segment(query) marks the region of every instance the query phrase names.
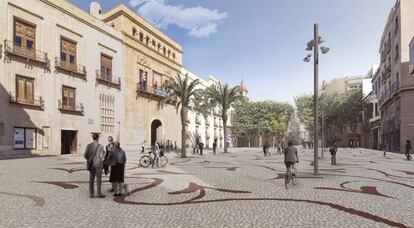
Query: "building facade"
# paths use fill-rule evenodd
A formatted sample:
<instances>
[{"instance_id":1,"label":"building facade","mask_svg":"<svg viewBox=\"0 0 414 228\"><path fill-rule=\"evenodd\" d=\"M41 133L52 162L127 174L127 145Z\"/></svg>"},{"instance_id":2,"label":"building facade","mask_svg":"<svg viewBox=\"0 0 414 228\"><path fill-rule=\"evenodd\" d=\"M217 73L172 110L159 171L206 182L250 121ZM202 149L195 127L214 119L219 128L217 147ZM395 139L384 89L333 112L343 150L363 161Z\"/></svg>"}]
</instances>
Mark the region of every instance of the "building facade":
<instances>
[{"instance_id":1,"label":"building facade","mask_svg":"<svg viewBox=\"0 0 414 228\"><path fill-rule=\"evenodd\" d=\"M177 134L181 129L180 116L173 105L159 106L159 101L168 94L161 88L165 82L185 73L189 73L191 79L195 80L199 77L182 69L182 47L123 4L120 4L104 13L98 3L92 2L90 6L90 12L86 12L65 0L0 0L0 61L0 158L11 158L36 154L43 155L51 155L83 153L87 144L91 142L91 134L100 133L103 144L109 135L120 141L123 148L129 151L140 150L143 143L148 147L157 142L181 145L181 134ZM219 108L204 116L192 110L189 115L188 127L191 135L188 145L192 145L197 141L202 142L209 148L215 140L220 148L227 142L231 147L232 140L224 140L223 128ZM207 81L201 80L200 88L205 88L220 81L210 76ZM228 124L231 129L231 117Z\"/></svg>"},{"instance_id":2,"label":"building facade","mask_svg":"<svg viewBox=\"0 0 414 228\"><path fill-rule=\"evenodd\" d=\"M194 103L188 113L187 127L188 133L187 145L193 149L198 143L203 143L206 148L212 148L215 141L218 148L223 148L225 142L223 128L223 123L221 113L218 107L213 108L213 110L197 110ZM199 79L200 83L198 86L198 89L206 89L213 85L217 85L221 82L213 76L209 76L207 80L202 79L191 72L183 68L183 75L188 75L190 80L194 80ZM231 116L228 121L228 126L231 126Z\"/></svg>"},{"instance_id":3,"label":"building facade","mask_svg":"<svg viewBox=\"0 0 414 228\"><path fill-rule=\"evenodd\" d=\"M147 146L152 146L156 142L164 143L168 140L181 146L181 136L176 132L180 130L180 117L173 105L167 105L160 109L159 102L167 93L161 89L164 82L172 79L181 73L182 63L182 47L177 43L150 24L127 7L121 4L112 9L107 12L102 13L98 5L92 12L98 18L105 22L109 26L122 33L123 49L123 56L124 60L123 64L125 85L122 91L125 102L125 106L123 119L125 123L123 139L125 148L129 150L139 150L145 140Z\"/></svg>"},{"instance_id":4,"label":"building facade","mask_svg":"<svg viewBox=\"0 0 414 228\"><path fill-rule=\"evenodd\" d=\"M380 45L380 72L373 80L373 84L374 90L378 98L378 102L381 114L381 127L382 143L387 144L389 151L403 151L403 146L406 139L414 140L414 79L409 62L409 45L414 33L414 14L412 13L414 9L414 2L409 0L398 0L389 15L382 37Z\"/></svg>"},{"instance_id":5,"label":"building facade","mask_svg":"<svg viewBox=\"0 0 414 228\"><path fill-rule=\"evenodd\" d=\"M0 65L0 154L13 157L28 154L67 154L83 152L86 146L91 140L91 133L100 133L104 136L112 135L118 139L121 135L123 110L114 107L124 105L121 90L124 85L123 70L122 34L118 31L64 0L40 0L36 1L18 0L0 0L0 39L3 43L2 54Z\"/></svg>"}]
</instances>

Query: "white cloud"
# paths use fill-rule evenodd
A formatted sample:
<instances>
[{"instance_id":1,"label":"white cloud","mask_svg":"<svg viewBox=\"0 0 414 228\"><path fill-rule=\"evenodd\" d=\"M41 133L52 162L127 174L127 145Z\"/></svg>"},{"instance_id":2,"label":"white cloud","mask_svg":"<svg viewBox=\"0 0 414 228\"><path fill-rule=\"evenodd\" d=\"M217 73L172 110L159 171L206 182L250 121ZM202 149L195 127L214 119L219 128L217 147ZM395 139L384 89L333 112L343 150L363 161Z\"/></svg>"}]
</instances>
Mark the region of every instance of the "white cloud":
<instances>
[{"instance_id":1,"label":"white cloud","mask_svg":"<svg viewBox=\"0 0 414 228\"><path fill-rule=\"evenodd\" d=\"M129 3L132 7L138 7L137 12L153 24L159 28L167 28L169 25L174 24L182 28L189 30L188 35L199 38L200 37L208 37L212 34L217 32L217 25L222 22L222 20L226 18L228 14L227 12L220 12L216 9L212 10L200 6L192 7L178 6L168 5L165 0L130 0Z\"/></svg>"}]
</instances>

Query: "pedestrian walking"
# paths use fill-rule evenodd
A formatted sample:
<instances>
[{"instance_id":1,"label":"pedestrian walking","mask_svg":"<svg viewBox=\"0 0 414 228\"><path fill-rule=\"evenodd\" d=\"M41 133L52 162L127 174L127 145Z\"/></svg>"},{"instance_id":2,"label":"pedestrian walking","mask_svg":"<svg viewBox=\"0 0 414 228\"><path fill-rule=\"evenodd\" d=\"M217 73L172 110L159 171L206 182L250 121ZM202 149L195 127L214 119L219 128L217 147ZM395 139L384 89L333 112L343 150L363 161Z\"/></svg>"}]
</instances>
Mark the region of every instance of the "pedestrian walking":
<instances>
[{"instance_id":1,"label":"pedestrian walking","mask_svg":"<svg viewBox=\"0 0 414 228\"><path fill-rule=\"evenodd\" d=\"M200 155L203 155L203 149L204 145L201 141L199 144L199 149Z\"/></svg>"},{"instance_id":2,"label":"pedestrian walking","mask_svg":"<svg viewBox=\"0 0 414 228\"><path fill-rule=\"evenodd\" d=\"M105 158L103 162L104 171L105 175L108 175L109 171L109 163L108 165L109 161L108 158L111 151L112 151L114 144L113 138L114 137L110 136L108 138L108 145L106 145L105 149L106 155L105 153Z\"/></svg>"},{"instance_id":3,"label":"pedestrian walking","mask_svg":"<svg viewBox=\"0 0 414 228\"><path fill-rule=\"evenodd\" d=\"M217 144L214 140L213 145L213 154L216 155L216 152Z\"/></svg>"},{"instance_id":4,"label":"pedestrian walking","mask_svg":"<svg viewBox=\"0 0 414 228\"><path fill-rule=\"evenodd\" d=\"M410 150L412 149L411 142L410 140L406 140L405 150L405 154L407 158L407 160L411 160L412 158L410 154Z\"/></svg>"},{"instance_id":5,"label":"pedestrian walking","mask_svg":"<svg viewBox=\"0 0 414 228\"><path fill-rule=\"evenodd\" d=\"M175 140L174 143L174 150L177 150L177 144Z\"/></svg>"},{"instance_id":6,"label":"pedestrian walking","mask_svg":"<svg viewBox=\"0 0 414 228\"><path fill-rule=\"evenodd\" d=\"M384 157L386 157L386 153L388 149L387 143L383 143L382 146L383 151L384 155Z\"/></svg>"},{"instance_id":7,"label":"pedestrian walking","mask_svg":"<svg viewBox=\"0 0 414 228\"><path fill-rule=\"evenodd\" d=\"M281 144L279 143L277 146L277 152L278 156L280 154L282 154L281 148Z\"/></svg>"},{"instance_id":8,"label":"pedestrian walking","mask_svg":"<svg viewBox=\"0 0 414 228\"><path fill-rule=\"evenodd\" d=\"M337 147L335 142L334 141L330 147L329 151L331 154L331 163L332 165L336 165L336 159Z\"/></svg>"},{"instance_id":9,"label":"pedestrian walking","mask_svg":"<svg viewBox=\"0 0 414 228\"><path fill-rule=\"evenodd\" d=\"M124 182L125 167L126 161L126 156L125 151L121 149L120 144L117 140L114 144L114 147L110 155L109 160L114 161L115 165L113 167L112 165L111 173L110 182L115 184L114 185L114 192L115 190L114 196L120 196L121 194Z\"/></svg>"},{"instance_id":10,"label":"pedestrian walking","mask_svg":"<svg viewBox=\"0 0 414 228\"><path fill-rule=\"evenodd\" d=\"M93 142L87 145L84 155L84 156L87 161L87 168L89 171L89 194L92 199L94 196L94 185L95 179L96 177L97 189L97 197L99 198L103 198L106 196L102 194L101 190L101 186L103 166L103 161L105 157L105 151L102 145L99 144L99 135L95 133L92 136Z\"/></svg>"}]
</instances>

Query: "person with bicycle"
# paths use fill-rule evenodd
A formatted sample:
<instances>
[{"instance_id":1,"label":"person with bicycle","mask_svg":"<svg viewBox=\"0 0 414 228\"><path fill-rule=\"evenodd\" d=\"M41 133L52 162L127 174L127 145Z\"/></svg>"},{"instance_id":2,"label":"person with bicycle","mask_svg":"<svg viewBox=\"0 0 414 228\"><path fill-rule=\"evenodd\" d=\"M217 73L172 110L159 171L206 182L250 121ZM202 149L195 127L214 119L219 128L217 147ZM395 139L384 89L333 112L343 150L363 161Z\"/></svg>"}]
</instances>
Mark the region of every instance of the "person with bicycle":
<instances>
[{"instance_id":1,"label":"person with bicycle","mask_svg":"<svg viewBox=\"0 0 414 228\"><path fill-rule=\"evenodd\" d=\"M153 158L152 167L153 169L156 161L157 164L157 168L159 168L160 152L160 147L158 143L159 142L156 142L153 149Z\"/></svg>"},{"instance_id":2,"label":"person with bicycle","mask_svg":"<svg viewBox=\"0 0 414 228\"><path fill-rule=\"evenodd\" d=\"M287 174L291 168L293 170L292 166L296 163L299 163L298 154L297 148L295 147L291 141L288 142L288 147L285 148L283 152L284 152L284 160L287 171ZM292 175L295 176L294 172Z\"/></svg>"}]
</instances>

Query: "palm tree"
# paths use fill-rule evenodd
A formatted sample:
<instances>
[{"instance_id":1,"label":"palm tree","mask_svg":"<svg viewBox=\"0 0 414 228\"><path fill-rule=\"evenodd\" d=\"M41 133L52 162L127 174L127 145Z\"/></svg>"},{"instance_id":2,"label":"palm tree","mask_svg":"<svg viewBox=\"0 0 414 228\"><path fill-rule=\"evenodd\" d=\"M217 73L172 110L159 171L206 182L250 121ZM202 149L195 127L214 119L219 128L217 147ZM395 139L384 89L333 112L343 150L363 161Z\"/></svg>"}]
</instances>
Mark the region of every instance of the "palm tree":
<instances>
[{"instance_id":1,"label":"palm tree","mask_svg":"<svg viewBox=\"0 0 414 228\"><path fill-rule=\"evenodd\" d=\"M240 102L245 100L245 98L240 92L239 86L237 86L230 88L228 84L224 85L220 83L218 84L214 84L209 87L206 91L206 95L214 106L218 106L220 108L223 125L224 137L225 141L227 140L227 131L228 111L235 103ZM227 153L227 143L225 142L224 145L224 153Z\"/></svg>"},{"instance_id":2,"label":"palm tree","mask_svg":"<svg viewBox=\"0 0 414 228\"><path fill-rule=\"evenodd\" d=\"M186 143L188 134L186 128L188 116L188 110L190 107L190 103L193 97L201 91L195 87L201 82L197 79L192 81L188 78L188 73L184 77L178 74L175 78L164 83L163 88L168 93L164 98L160 100L160 107L164 107L165 104L174 104L177 112L180 111L181 123L181 141L182 139L181 148L181 157L184 158L186 157Z\"/></svg>"}]
</instances>

